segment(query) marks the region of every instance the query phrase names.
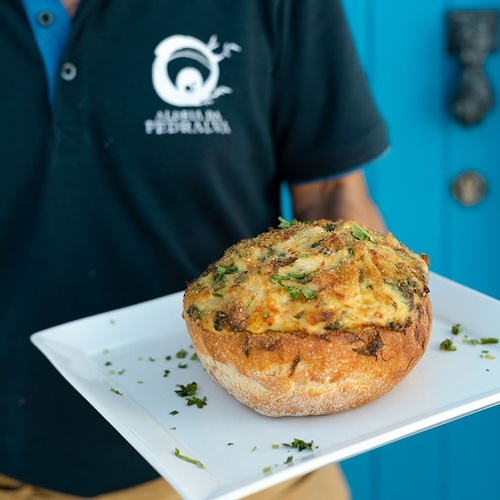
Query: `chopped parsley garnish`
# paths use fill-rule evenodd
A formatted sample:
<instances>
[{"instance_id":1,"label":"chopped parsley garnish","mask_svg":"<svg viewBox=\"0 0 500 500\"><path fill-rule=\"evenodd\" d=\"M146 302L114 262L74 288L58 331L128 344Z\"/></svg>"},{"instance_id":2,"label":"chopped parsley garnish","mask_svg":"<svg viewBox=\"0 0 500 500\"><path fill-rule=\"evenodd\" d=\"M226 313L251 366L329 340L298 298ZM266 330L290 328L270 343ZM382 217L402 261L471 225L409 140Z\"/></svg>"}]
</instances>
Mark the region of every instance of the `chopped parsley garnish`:
<instances>
[{"instance_id":1,"label":"chopped parsley garnish","mask_svg":"<svg viewBox=\"0 0 500 500\"><path fill-rule=\"evenodd\" d=\"M186 399L187 403L187 406L191 406L195 405L200 409L207 405L207 397L205 396L201 399L195 396Z\"/></svg>"},{"instance_id":2,"label":"chopped parsley garnish","mask_svg":"<svg viewBox=\"0 0 500 500\"><path fill-rule=\"evenodd\" d=\"M172 358L172 356L170 355L168 355L164 358L168 361L170 361Z\"/></svg>"},{"instance_id":3,"label":"chopped parsley garnish","mask_svg":"<svg viewBox=\"0 0 500 500\"><path fill-rule=\"evenodd\" d=\"M233 264L229 265L231 266L227 266L217 265L216 268L217 272L217 276L215 277L215 281L221 281L228 274L234 273L238 271L237 267Z\"/></svg>"},{"instance_id":4,"label":"chopped parsley garnish","mask_svg":"<svg viewBox=\"0 0 500 500\"><path fill-rule=\"evenodd\" d=\"M318 295L314 292L306 288L302 288L300 291L304 297L308 300L311 300L316 298L317 296Z\"/></svg>"},{"instance_id":5,"label":"chopped parsley garnish","mask_svg":"<svg viewBox=\"0 0 500 500\"><path fill-rule=\"evenodd\" d=\"M463 343L465 343L471 345L480 345L491 344L495 344L499 343L499 339L497 338L489 338L471 339L465 338L467 339L463 339Z\"/></svg>"},{"instance_id":6,"label":"chopped parsley garnish","mask_svg":"<svg viewBox=\"0 0 500 500\"><path fill-rule=\"evenodd\" d=\"M299 298L299 292L297 286L285 286L285 287L289 294L292 299L295 300Z\"/></svg>"},{"instance_id":7,"label":"chopped parsley garnish","mask_svg":"<svg viewBox=\"0 0 500 500\"><path fill-rule=\"evenodd\" d=\"M186 385L181 384L177 384L178 390L175 390L176 394L181 397L185 397L187 406L191 406L195 405L199 408L201 408L207 404L207 398L205 395L202 399L194 396L196 393L199 385L195 382L191 383Z\"/></svg>"},{"instance_id":8,"label":"chopped parsley garnish","mask_svg":"<svg viewBox=\"0 0 500 500\"><path fill-rule=\"evenodd\" d=\"M499 338L495 338L489 337L491 338L481 338L480 341L481 344L498 344L499 342Z\"/></svg>"},{"instance_id":9,"label":"chopped parsley garnish","mask_svg":"<svg viewBox=\"0 0 500 500\"><path fill-rule=\"evenodd\" d=\"M456 347L453 345L453 341L450 339L445 339L440 345L440 350L447 351L456 351Z\"/></svg>"},{"instance_id":10,"label":"chopped parsley garnish","mask_svg":"<svg viewBox=\"0 0 500 500\"><path fill-rule=\"evenodd\" d=\"M187 462L194 464L203 469L205 469L205 467L202 462L199 461L186 456L181 454L178 448L175 448L174 453L175 456Z\"/></svg>"},{"instance_id":11,"label":"chopped parsley garnish","mask_svg":"<svg viewBox=\"0 0 500 500\"><path fill-rule=\"evenodd\" d=\"M194 361L198 360L198 356L196 352L195 353L194 352L190 358L190 360Z\"/></svg>"},{"instance_id":12,"label":"chopped parsley garnish","mask_svg":"<svg viewBox=\"0 0 500 500\"><path fill-rule=\"evenodd\" d=\"M184 359L187 356L188 352L184 349L180 349L176 354L176 358L180 359Z\"/></svg>"},{"instance_id":13,"label":"chopped parsley garnish","mask_svg":"<svg viewBox=\"0 0 500 500\"><path fill-rule=\"evenodd\" d=\"M317 293L305 287L301 288L295 285L287 285L283 283L283 281L304 282L304 280L307 276L308 273L300 272L298 273L291 273L283 275L278 274L274 275L270 278L273 284L278 284L284 287L287 291L292 299L295 300L299 298L301 294L307 300L309 300L317 298Z\"/></svg>"},{"instance_id":14,"label":"chopped parsley garnish","mask_svg":"<svg viewBox=\"0 0 500 500\"><path fill-rule=\"evenodd\" d=\"M297 448L299 452L300 452L306 449L312 451L313 443L313 441L312 441L308 443L300 439L294 438L294 440L290 443L282 443L283 446L290 448Z\"/></svg>"},{"instance_id":15,"label":"chopped parsley garnish","mask_svg":"<svg viewBox=\"0 0 500 500\"><path fill-rule=\"evenodd\" d=\"M125 371L125 369L123 369L117 372L119 373L117 374L122 375Z\"/></svg>"},{"instance_id":16,"label":"chopped parsley garnish","mask_svg":"<svg viewBox=\"0 0 500 500\"><path fill-rule=\"evenodd\" d=\"M198 388L198 384L195 382L193 382L186 385L180 384L175 385L180 388L179 389L174 391L176 392L175 393L182 397L193 396L196 392Z\"/></svg>"},{"instance_id":17,"label":"chopped parsley garnish","mask_svg":"<svg viewBox=\"0 0 500 500\"><path fill-rule=\"evenodd\" d=\"M106 363L105 361L105 366L111 366L112 364L112 362L111 361L107 361Z\"/></svg>"},{"instance_id":18,"label":"chopped parsley garnish","mask_svg":"<svg viewBox=\"0 0 500 500\"><path fill-rule=\"evenodd\" d=\"M278 284L283 285L282 282L283 280L298 281L299 281L305 278L307 274L303 272L298 272L300 273L291 273L283 275L279 275L277 274L272 276L270 281L274 284Z\"/></svg>"},{"instance_id":19,"label":"chopped parsley garnish","mask_svg":"<svg viewBox=\"0 0 500 500\"><path fill-rule=\"evenodd\" d=\"M178 366L178 368L183 369L187 368L188 367L187 363L179 363Z\"/></svg>"},{"instance_id":20,"label":"chopped parsley garnish","mask_svg":"<svg viewBox=\"0 0 500 500\"><path fill-rule=\"evenodd\" d=\"M170 370L164 370L164 374L163 377L166 377L164 378L168 377L168 376L170 372Z\"/></svg>"},{"instance_id":21,"label":"chopped parsley garnish","mask_svg":"<svg viewBox=\"0 0 500 500\"><path fill-rule=\"evenodd\" d=\"M372 242L374 242L373 238L367 231L357 224L353 224L352 229L352 234L356 239L361 240L368 240Z\"/></svg>"},{"instance_id":22,"label":"chopped parsley garnish","mask_svg":"<svg viewBox=\"0 0 500 500\"><path fill-rule=\"evenodd\" d=\"M171 413L169 414L174 416L178 414L179 412L176 410L174 410L170 412Z\"/></svg>"},{"instance_id":23,"label":"chopped parsley garnish","mask_svg":"<svg viewBox=\"0 0 500 500\"><path fill-rule=\"evenodd\" d=\"M474 339L464 338L462 341L463 343L471 345L476 345L480 343L480 341L476 339Z\"/></svg>"},{"instance_id":24,"label":"chopped parsley garnish","mask_svg":"<svg viewBox=\"0 0 500 500\"><path fill-rule=\"evenodd\" d=\"M462 340L464 344L472 345L499 344L499 338L490 337L476 338L469 338L466 334ZM445 339L440 345L440 350L451 351L456 351L456 348L453 344L452 339ZM454 323L451 328L451 334L456 335L462 333L462 328L460 323ZM488 351L482 351L481 356L490 359L494 359L494 356L488 354Z\"/></svg>"},{"instance_id":25,"label":"chopped parsley garnish","mask_svg":"<svg viewBox=\"0 0 500 500\"><path fill-rule=\"evenodd\" d=\"M117 395L122 396L123 394L123 393L116 389L112 387L111 386L110 391Z\"/></svg>"},{"instance_id":26,"label":"chopped parsley garnish","mask_svg":"<svg viewBox=\"0 0 500 500\"><path fill-rule=\"evenodd\" d=\"M266 473L266 474L271 472L271 466L268 466L263 468L263 472Z\"/></svg>"},{"instance_id":27,"label":"chopped parsley garnish","mask_svg":"<svg viewBox=\"0 0 500 500\"><path fill-rule=\"evenodd\" d=\"M285 229L294 226L298 223L298 219L294 218L289 221L280 216L278 217L279 223L278 228L281 229Z\"/></svg>"},{"instance_id":28,"label":"chopped parsley garnish","mask_svg":"<svg viewBox=\"0 0 500 500\"><path fill-rule=\"evenodd\" d=\"M149 359L150 362L155 362L156 360L156 359L150 356Z\"/></svg>"},{"instance_id":29,"label":"chopped parsley garnish","mask_svg":"<svg viewBox=\"0 0 500 500\"><path fill-rule=\"evenodd\" d=\"M291 463L293 459L293 455L290 455L290 457L289 455L284 463L285 464L287 464Z\"/></svg>"}]
</instances>

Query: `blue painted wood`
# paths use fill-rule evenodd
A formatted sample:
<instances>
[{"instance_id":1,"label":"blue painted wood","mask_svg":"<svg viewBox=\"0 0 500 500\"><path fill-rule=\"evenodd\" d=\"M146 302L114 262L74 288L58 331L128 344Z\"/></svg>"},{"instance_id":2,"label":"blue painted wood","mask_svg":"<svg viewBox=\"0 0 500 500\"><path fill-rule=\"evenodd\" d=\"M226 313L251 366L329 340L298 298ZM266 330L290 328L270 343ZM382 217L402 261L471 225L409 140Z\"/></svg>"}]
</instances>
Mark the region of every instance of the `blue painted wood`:
<instances>
[{"instance_id":1,"label":"blue painted wood","mask_svg":"<svg viewBox=\"0 0 500 500\"><path fill-rule=\"evenodd\" d=\"M430 269L500 299L500 233L497 229L500 216L500 102L481 124L468 129L456 123L450 114L448 105L457 83L457 59L446 53L445 12L449 9L500 8L499 1L461 0L439 0L405 3L394 0L357 0L345 3L363 63L376 98L389 125L392 147L390 154L367 169L367 175L372 192L384 215L391 231L414 251L428 253L431 259ZM416 499L437 500L500 499L500 475L497 470L500 459L500 407L496 407L345 461L342 465L350 484L354 500L385 500ZM450 194L450 184L459 173L469 169L477 170L487 179L489 188L486 200L474 207L462 207ZM500 52L488 58L486 70L500 101ZM486 336L500 336L498 329Z\"/></svg>"},{"instance_id":2,"label":"blue painted wood","mask_svg":"<svg viewBox=\"0 0 500 500\"><path fill-rule=\"evenodd\" d=\"M449 257L443 267L443 273L460 282L500 299L500 233L496 230L500 217L500 56L497 51L489 56L485 68L498 100L495 109L477 126L465 128L449 118L446 122L447 156L446 166L446 178L450 182L461 172L469 169L479 171L486 179L489 187L486 199L476 206L467 208L460 205L448 195L448 199L444 206L446 224L446 252ZM447 451L446 477L448 498L453 499L477 498L483 500L498 500L500 496L500 478L498 465L500 460L500 406L450 424L442 429ZM476 1L453 0L453 9L485 8L500 8L500 1ZM457 69L455 64L449 71L450 87L455 79ZM500 328L495 326L491 332L485 332L485 336L500 336Z\"/></svg>"},{"instance_id":3,"label":"blue painted wood","mask_svg":"<svg viewBox=\"0 0 500 500\"><path fill-rule=\"evenodd\" d=\"M472 170L479 172L486 179L488 186L487 196L481 203L472 207L464 207L451 198L446 205L446 219L448 226L447 252L451 257L446 263L444 272L458 281L500 299L500 266L499 237L496 228L500 220L500 102L496 109L486 117L480 125L468 129L449 120L447 134L449 149L446 174L449 183L463 171ZM496 95L497 101L500 96L500 54L496 53L489 58L487 68L491 81L497 90Z\"/></svg>"}]
</instances>

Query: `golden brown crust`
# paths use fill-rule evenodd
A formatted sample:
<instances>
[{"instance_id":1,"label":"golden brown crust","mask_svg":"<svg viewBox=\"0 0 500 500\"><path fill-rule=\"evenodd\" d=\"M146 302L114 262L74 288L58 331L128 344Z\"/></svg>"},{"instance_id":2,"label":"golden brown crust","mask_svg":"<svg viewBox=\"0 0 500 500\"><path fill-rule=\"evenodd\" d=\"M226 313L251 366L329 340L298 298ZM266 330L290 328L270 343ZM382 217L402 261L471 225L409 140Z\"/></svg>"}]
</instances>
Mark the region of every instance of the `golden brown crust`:
<instances>
[{"instance_id":1,"label":"golden brown crust","mask_svg":"<svg viewBox=\"0 0 500 500\"><path fill-rule=\"evenodd\" d=\"M430 335L432 315L427 285L427 258L412 253L391 235L382 235L352 222L317 221L309 224L299 224L283 230L273 230L233 246L197 280L185 292L183 316L197 353L208 372L235 397L260 413L271 416L331 414L356 407L380 397L404 379L424 354Z\"/></svg>"}]
</instances>

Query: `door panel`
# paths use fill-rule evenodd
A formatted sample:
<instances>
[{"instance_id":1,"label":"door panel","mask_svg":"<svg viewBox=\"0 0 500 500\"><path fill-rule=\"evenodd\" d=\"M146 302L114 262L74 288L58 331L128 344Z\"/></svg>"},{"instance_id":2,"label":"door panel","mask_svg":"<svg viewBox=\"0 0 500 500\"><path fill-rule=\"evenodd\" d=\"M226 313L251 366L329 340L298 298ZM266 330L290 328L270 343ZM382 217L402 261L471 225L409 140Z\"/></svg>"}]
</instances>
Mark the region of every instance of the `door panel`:
<instances>
[{"instance_id":1,"label":"door panel","mask_svg":"<svg viewBox=\"0 0 500 500\"><path fill-rule=\"evenodd\" d=\"M450 9L499 9L500 2L472 0L439 0L405 3L394 0L355 0L344 3L371 87L388 125L391 142L391 152L367 168L367 176L375 200L381 208L390 230L413 251L428 253L433 271L500 299L500 233L497 229L500 216L500 103L476 126L464 127L453 118L449 105L458 85L458 57L446 52L446 12ZM354 500L385 500L416 499L437 500L500 499L500 493L500 407L496 407L347 460L342 465L351 486ZM476 206L464 207L455 200L450 191L451 182L464 170L476 170L487 180L487 196ZM489 56L485 68L496 98L500 101L500 56L497 51ZM491 376L498 376L500 359L495 359L495 368ZM487 332L488 336L500 336L500 328L495 332Z\"/></svg>"}]
</instances>

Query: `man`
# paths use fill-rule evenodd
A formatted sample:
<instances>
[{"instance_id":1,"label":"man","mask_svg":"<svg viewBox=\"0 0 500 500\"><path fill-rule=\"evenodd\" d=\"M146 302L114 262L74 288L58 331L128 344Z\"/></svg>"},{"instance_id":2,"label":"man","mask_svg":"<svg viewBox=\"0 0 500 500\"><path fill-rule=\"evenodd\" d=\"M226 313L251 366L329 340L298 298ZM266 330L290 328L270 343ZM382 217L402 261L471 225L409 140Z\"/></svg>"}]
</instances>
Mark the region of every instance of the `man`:
<instances>
[{"instance_id":1,"label":"man","mask_svg":"<svg viewBox=\"0 0 500 500\"><path fill-rule=\"evenodd\" d=\"M53 325L181 290L230 244L275 226L280 213L280 186L289 183L295 217L305 220L322 217L355 219L382 230L383 222L367 191L362 172L354 169L381 154L387 147L385 128L370 97L338 0L175 0L133 2L129 0L11 0L0 3L0 59L4 74L0 82L2 137L0 141L1 174L0 191L0 287L2 310L0 317L0 470L4 475L0 497L8 492L28 498L64 498L48 489L86 497L124 489L126 498L172 498L174 494L165 481L153 481L155 472L57 373L29 341L30 334ZM280 498L292 498L302 487L320 483L330 496L335 473L329 468L279 488ZM202 249L192 241L204 241Z\"/></svg>"}]
</instances>

